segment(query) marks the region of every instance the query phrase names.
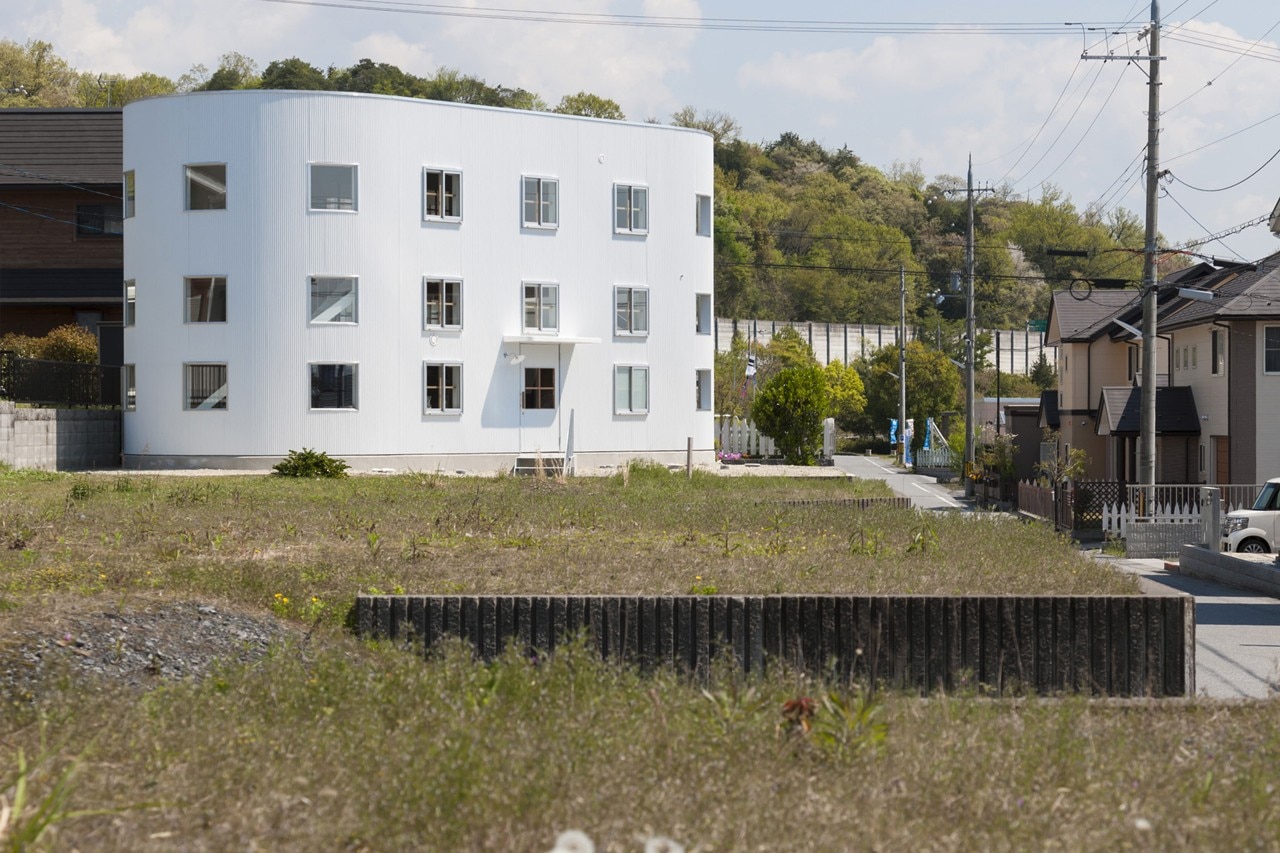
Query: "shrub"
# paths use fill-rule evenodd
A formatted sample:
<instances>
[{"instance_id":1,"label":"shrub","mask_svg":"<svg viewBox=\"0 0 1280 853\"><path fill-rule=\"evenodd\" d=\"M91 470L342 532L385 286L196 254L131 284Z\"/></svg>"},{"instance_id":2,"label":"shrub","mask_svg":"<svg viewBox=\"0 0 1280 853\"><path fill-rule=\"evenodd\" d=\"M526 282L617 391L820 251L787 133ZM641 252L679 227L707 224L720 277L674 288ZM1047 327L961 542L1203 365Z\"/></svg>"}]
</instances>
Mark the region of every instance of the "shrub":
<instances>
[{"instance_id":1,"label":"shrub","mask_svg":"<svg viewBox=\"0 0 1280 853\"><path fill-rule=\"evenodd\" d=\"M273 472L279 476L319 478L341 478L347 476L348 464L343 460L334 458L322 451L304 448L300 451L292 449L285 459L273 466Z\"/></svg>"},{"instance_id":2,"label":"shrub","mask_svg":"<svg viewBox=\"0 0 1280 853\"><path fill-rule=\"evenodd\" d=\"M772 438L788 464L812 465L821 445L822 421L828 411L830 399L828 386L823 370L816 366L799 366L784 369L771 378L758 392L752 405L752 419L761 431Z\"/></svg>"},{"instance_id":3,"label":"shrub","mask_svg":"<svg viewBox=\"0 0 1280 853\"><path fill-rule=\"evenodd\" d=\"M7 334L0 339L0 350L12 351L22 358L41 359L91 364L98 363L98 341L96 335L87 328L74 324L65 324L54 329L41 338L13 333Z\"/></svg>"}]
</instances>

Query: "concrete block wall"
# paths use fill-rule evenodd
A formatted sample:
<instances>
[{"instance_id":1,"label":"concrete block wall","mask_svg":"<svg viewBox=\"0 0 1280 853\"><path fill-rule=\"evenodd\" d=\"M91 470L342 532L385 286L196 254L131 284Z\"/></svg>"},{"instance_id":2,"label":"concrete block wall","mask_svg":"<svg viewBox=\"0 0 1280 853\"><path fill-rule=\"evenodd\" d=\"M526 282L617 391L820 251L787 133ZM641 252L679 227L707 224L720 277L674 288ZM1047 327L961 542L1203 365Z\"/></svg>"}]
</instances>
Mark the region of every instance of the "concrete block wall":
<instances>
[{"instance_id":1,"label":"concrete block wall","mask_svg":"<svg viewBox=\"0 0 1280 853\"><path fill-rule=\"evenodd\" d=\"M46 470L77 470L119 467L121 456L121 413L114 410L58 409L20 407L11 402L0 400L0 461L14 468L30 468Z\"/></svg>"},{"instance_id":2,"label":"concrete block wall","mask_svg":"<svg viewBox=\"0 0 1280 853\"><path fill-rule=\"evenodd\" d=\"M1169 566L1170 570L1181 574L1204 578L1270 596L1280 597L1280 567L1270 555L1242 555L1227 553L1194 545L1186 545L1181 549L1177 564Z\"/></svg>"},{"instance_id":3,"label":"concrete block wall","mask_svg":"<svg viewBox=\"0 0 1280 853\"><path fill-rule=\"evenodd\" d=\"M774 662L895 688L923 692L983 684L997 692L1078 692L1116 696L1192 696L1195 691L1194 599L1182 595L1109 597L919 596L676 596L654 597L594 596L405 596L358 596L352 616L359 636L420 644L426 649L446 635L467 639L480 657L491 659L512 643L525 652L550 651L584 630L604 658L642 665L673 665L704 674L715 656L728 653L749 673Z\"/></svg>"},{"instance_id":4,"label":"concrete block wall","mask_svg":"<svg viewBox=\"0 0 1280 853\"><path fill-rule=\"evenodd\" d=\"M1143 558L1164 559L1176 557L1185 545L1202 544L1204 537L1203 526L1198 523L1150 522L1135 523L1126 526L1125 535L1126 555L1131 558L1139 559Z\"/></svg>"}]
</instances>

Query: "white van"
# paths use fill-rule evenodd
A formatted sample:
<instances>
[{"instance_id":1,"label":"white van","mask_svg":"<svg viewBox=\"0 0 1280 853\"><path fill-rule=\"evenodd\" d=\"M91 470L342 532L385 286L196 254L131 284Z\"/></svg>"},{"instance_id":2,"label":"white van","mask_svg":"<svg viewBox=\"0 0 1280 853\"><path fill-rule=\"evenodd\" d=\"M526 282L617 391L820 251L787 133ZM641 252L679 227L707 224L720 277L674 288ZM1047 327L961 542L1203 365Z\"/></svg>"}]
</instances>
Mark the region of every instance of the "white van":
<instances>
[{"instance_id":1,"label":"white van","mask_svg":"<svg viewBox=\"0 0 1280 853\"><path fill-rule=\"evenodd\" d=\"M1233 511L1223 519L1222 528L1221 551L1265 554L1276 551L1280 521L1280 478L1273 478L1263 485L1251 509Z\"/></svg>"}]
</instances>

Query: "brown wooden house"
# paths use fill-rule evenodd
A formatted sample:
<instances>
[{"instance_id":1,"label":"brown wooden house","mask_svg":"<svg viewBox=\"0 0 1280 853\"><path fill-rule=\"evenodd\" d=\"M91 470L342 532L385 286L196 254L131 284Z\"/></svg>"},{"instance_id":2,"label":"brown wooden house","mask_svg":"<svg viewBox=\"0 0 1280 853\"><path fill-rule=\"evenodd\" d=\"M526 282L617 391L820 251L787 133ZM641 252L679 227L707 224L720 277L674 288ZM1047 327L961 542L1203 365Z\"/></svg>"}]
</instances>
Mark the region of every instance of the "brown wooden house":
<instances>
[{"instance_id":1,"label":"brown wooden house","mask_svg":"<svg viewBox=\"0 0 1280 853\"><path fill-rule=\"evenodd\" d=\"M122 313L122 112L118 109L0 109L0 335L10 332L39 336L62 324L74 322L118 340ZM103 354L114 348L104 339Z\"/></svg>"}]
</instances>

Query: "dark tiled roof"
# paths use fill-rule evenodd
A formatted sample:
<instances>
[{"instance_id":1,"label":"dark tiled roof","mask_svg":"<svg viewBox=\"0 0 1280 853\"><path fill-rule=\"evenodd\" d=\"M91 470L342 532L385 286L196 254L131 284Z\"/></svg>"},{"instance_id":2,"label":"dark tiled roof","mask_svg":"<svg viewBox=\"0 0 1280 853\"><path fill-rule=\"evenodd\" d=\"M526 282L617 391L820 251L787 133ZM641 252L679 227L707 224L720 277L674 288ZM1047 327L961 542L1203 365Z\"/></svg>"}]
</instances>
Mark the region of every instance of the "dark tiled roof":
<instances>
[{"instance_id":1,"label":"dark tiled roof","mask_svg":"<svg viewBox=\"0 0 1280 853\"><path fill-rule=\"evenodd\" d=\"M1097 338L1109 320L1131 304L1140 304L1140 293L1135 289L1115 290L1094 289L1086 291L1059 291L1054 293L1050 309L1050 326L1056 317L1061 342L1088 341Z\"/></svg>"},{"instance_id":2,"label":"dark tiled roof","mask_svg":"<svg viewBox=\"0 0 1280 853\"><path fill-rule=\"evenodd\" d=\"M1139 435L1141 430L1141 388L1136 386L1103 387L1100 403L1097 426L1099 434ZM1181 434L1197 435L1202 431L1192 389L1188 386L1171 386L1156 388L1156 431L1158 435Z\"/></svg>"},{"instance_id":3,"label":"dark tiled roof","mask_svg":"<svg viewBox=\"0 0 1280 853\"><path fill-rule=\"evenodd\" d=\"M122 167L122 112L118 109L0 109L0 185L43 184L51 180L72 183L103 184L120 182Z\"/></svg>"},{"instance_id":4,"label":"dark tiled roof","mask_svg":"<svg viewBox=\"0 0 1280 853\"><path fill-rule=\"evenodd\" d=\"M1172 293L1173 302L1166 316L1162 316L1159 321L1164 327L1175 328L1205 323L1213 319L1240 318L1268 318L1280 316L1280 252L1258 262L1254 270L1246 266L1225 268L1217 271L1214 276L1187 285L1214 291L1216 295L1212 302L1203 302L1179 298Z\"/></svg>"}]
</instances>

